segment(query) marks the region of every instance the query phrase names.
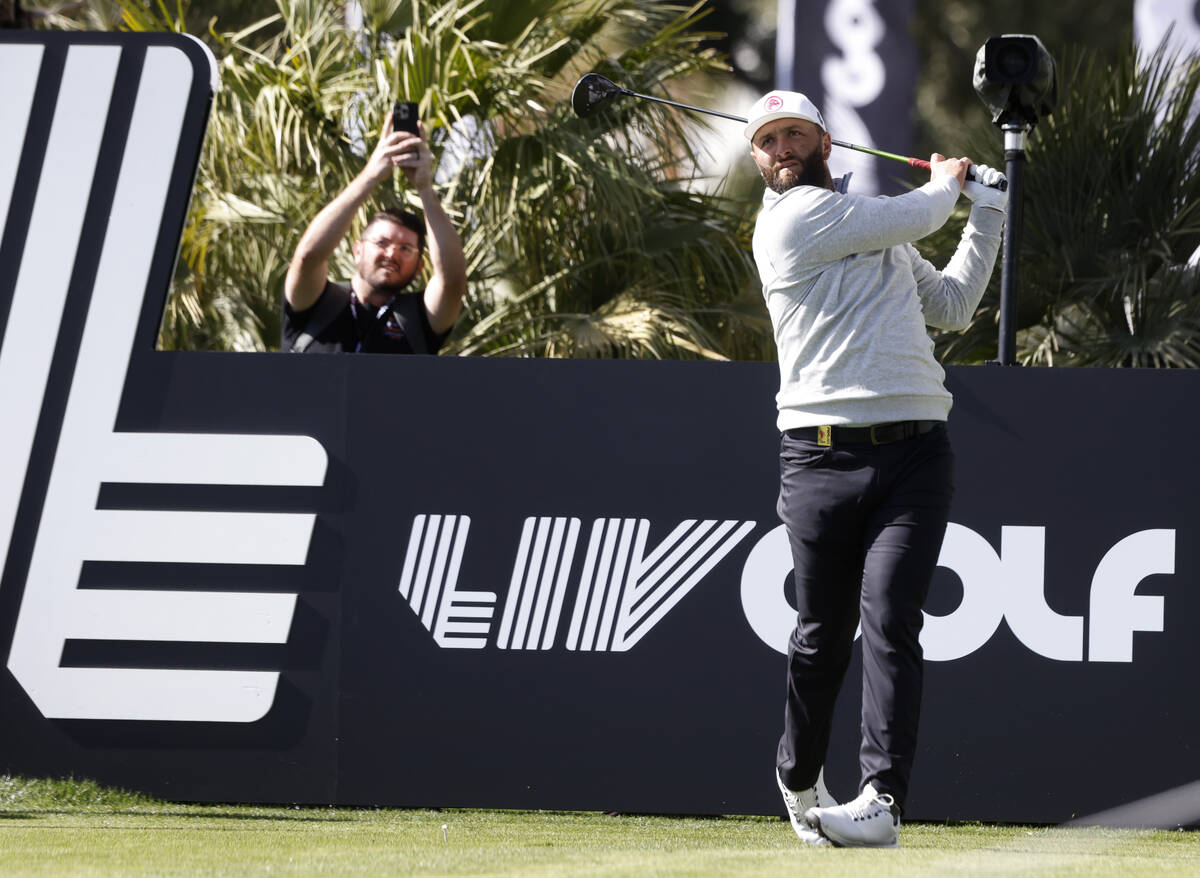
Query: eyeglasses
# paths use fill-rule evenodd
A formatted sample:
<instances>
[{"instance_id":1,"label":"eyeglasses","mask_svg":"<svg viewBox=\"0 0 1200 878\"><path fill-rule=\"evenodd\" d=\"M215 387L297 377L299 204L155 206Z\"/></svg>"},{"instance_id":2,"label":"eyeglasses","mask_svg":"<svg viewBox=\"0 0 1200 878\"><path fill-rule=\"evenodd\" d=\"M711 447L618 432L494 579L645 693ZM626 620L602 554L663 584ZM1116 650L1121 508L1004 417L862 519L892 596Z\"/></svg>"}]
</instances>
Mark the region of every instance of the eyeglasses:
<instances>
[{"instance_id":1,"label":"eyeglasses","mask_svg":"<svg viewBox=\"0 0 1200 878\"><path fill-rule=\"evenodd\" d=\"M406 257L411 257L421 252L417 246L407 243L403 243L379 239L363 239L376 247L385 253L395 250Z\"/></svg>"}]
</instances>

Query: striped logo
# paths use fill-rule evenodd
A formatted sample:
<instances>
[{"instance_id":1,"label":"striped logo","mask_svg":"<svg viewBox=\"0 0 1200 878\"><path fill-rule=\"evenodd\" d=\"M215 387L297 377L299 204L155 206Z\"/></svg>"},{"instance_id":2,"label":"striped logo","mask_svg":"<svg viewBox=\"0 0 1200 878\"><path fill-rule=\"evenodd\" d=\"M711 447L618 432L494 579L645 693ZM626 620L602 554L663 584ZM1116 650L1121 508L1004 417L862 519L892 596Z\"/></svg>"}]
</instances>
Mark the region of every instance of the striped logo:
<instances>
[{"instance_id":1,"label":"striped logo","mask_svg":"<svg viewBox=\"0 0 1200 878\"><path fill-rule=\"evenodd\" d=\"M495 593L458 591L457 584L470 521L467 516L415 516L399 590L440 646L475 648L484 646L496 600Z\"/></svg>"},{"instance_id":2,"label":"striped logo","mask_svg":"<svg viewBox=\"0 0 1200 878\"><path fill-rule=\"evenodd\" d=\"M316 516L310 514L103 508L102 489L117 485L323 485L326 451L311 437L128 432L115 430L135 342L152 336L156 327L143 321L143 303L164 301L197 161L216 70L212 57L196 40L169 35L11 33L0 44L0 269L0 408L5 414L4 453L0 458L0 538L6 583L24 584L7 667L46 718L250 722L265 716L274 701L279 671L164 667L128 656L153 645L207 643L281 644L287 641L297 594L253 590L206 591L186 579L201 564L303 565ZM162 583L132 589L119 581L132 564L161 571ZM27 555L10 550L17 525L37 534ZM85 564L117 571L102 584L83 582ZM93 657L124 643L122 667Z\"/></svg>"},{"instance_id":3,"label":"striped logo","mask_svg":"<svg viewBox=\"0 0 1200 878\"><path fill-rule=\"evenodd\" d=\"M460 590L458 584L470 521L466 516L417 515L414 519L398 590L442 648L485 648L493 634L496 647L508 650L550 650L558 641L568 600L573 595L573 605L563 641L568 650L621 652L633 647L668 614L756 525L751 521L684 521L651 550L647 548L651 523L644 519L600 519L593 522L580 576L573 590L569 587L581 528L580 518L532 517L525 519L502 612L496 626L496 593Z\"/></svg>"}]
</instances>

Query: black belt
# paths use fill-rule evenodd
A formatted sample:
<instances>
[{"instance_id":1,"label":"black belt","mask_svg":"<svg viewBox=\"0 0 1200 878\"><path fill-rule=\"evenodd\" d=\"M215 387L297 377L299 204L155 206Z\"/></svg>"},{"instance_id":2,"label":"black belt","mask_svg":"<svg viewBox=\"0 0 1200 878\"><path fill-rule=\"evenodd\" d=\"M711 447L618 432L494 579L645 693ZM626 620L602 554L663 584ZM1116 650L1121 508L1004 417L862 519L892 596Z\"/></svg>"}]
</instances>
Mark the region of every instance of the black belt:
<instances>
[{"instance_id":1,"label":"black belt","mask_svg":"<svg viewBox=\"0 0 1200 878\"><path fill-rule=\"evenodd\" d=\"M927 433L940 426L944 425L945 421L921 420L884 423L861 427L833 426L822 426L790 429L784 432L789 438L812 441L821 446L829 446L851 444L861 444L882 445L904 440Z\"/></svg>"}]
</instances>

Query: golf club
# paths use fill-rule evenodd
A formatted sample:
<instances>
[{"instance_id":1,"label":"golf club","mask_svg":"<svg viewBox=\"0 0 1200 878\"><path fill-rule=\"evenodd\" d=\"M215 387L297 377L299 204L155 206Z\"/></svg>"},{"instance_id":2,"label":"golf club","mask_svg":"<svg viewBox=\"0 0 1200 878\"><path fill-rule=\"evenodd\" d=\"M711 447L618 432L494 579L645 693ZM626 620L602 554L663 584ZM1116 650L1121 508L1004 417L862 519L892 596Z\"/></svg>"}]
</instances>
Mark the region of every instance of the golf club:
<instances>
[{"instance_id":1,"label":"golf club","mask_svg":"<svg viewBox=\"0 0 1200 878\"><path fill-rule=\"evenodd\" d=\"M595 73L588 73L580 78L573 89L571 100L573 110L579 117L586 117L601 107L622 96L629 96L744 123L749 121L742 117L635 92L621 87L605 77ZM919 169L930 170L930 163L924 160L899 155L830 138L833 145L904 163ZM967 172L967 179L975 179L973 165ZM997 186L1002 192L1008 188L1006 179Z\"/></svg>"}]
</instances>

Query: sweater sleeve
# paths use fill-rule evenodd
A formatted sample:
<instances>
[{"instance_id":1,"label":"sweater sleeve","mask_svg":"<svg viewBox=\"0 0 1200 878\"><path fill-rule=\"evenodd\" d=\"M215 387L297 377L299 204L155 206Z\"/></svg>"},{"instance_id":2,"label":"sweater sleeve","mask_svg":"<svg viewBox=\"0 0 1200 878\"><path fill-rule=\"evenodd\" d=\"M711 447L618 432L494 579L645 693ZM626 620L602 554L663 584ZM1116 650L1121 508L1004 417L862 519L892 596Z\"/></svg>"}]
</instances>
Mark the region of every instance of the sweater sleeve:
<instances>
[{"instance_id":1,"label":"sweater sleeve","mask_svg":"<svg viewBox=\"0 0 1200 878\"><path fill-rule=\"evenodd\" d=\"M917 290L927 325L942 329L960 330L968 326L988 284L1000 245L1005 214L997 210L975 206L971 210L956 252L945 268L939 272L913 248L909 247Z\"/></svg>"},{"instance_id":2,"label":"sweater sleeve","mask_svg":"<svg viewBox=\"0 0 1200 878\"><path fill-rule=\"evenodd\" d=\"M787 248L797 247L803 250L807 261L814 263L828 263L859 253L881 250L910 243L929 234L944 224L952 211L960 190L954 178L940 178L901 196L880 198L844 195L813 187L796 187L779 200L779 220L786 225L786 231L781 231L782 244Z\"/></svg>"}]
</instances>

